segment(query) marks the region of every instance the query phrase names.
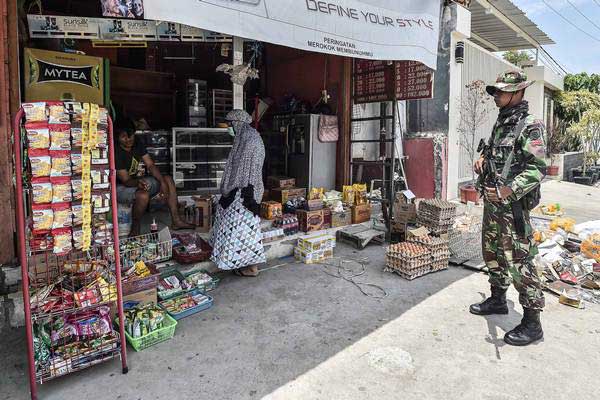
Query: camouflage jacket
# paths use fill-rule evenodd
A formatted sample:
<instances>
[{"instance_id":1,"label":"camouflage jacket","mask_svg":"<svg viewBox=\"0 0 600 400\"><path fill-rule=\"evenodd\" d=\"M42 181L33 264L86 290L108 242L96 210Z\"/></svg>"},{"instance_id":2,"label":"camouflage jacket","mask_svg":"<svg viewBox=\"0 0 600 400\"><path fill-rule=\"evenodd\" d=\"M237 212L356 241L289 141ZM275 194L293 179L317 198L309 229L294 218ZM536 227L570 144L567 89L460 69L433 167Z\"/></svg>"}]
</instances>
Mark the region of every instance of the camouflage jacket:
<instances>
[{"instance_id":1,"label":"camouflage jacket","mask_svg":"<svg viewBox=\"0 0 600 400\"><path fill-rule=\"evenodd\" d=\"M513 192L508 201L517 201L540 184L546 173L544 133L545 129L543 123L528 114L528 103L524 101L509 109L501 111L489 141L493 148L494 159L498 174L502 174L505 165L511 152L515 151L506 182ZM518 124L522 118L527 118L522 132L516 132Z\"/></svg>"}]
</instances>

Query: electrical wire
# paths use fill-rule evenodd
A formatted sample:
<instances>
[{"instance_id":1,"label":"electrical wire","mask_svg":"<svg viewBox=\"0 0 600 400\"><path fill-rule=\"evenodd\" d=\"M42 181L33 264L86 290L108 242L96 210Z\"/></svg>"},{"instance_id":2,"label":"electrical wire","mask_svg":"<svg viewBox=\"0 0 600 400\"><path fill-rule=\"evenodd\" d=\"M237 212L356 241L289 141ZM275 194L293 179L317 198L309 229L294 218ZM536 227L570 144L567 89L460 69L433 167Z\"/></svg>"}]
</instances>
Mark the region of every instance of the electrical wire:
<instances>
[{"instance_id":1,"label":"electrical wire","mask_svg":"<svg viewBox=\"0 0 600 400\"><path fill-rule=\"evenodd\" d=\"M597 4L600 8L600 1L598 0L592 0Z\"/></svg>"},{"instance_id":2,"label":"electrical wire","mask_svg":"<svg viewBox=\"0 0 600 400\"><path fill-rule=\"evenodd\" d=\"M572 26L592 39L596 41L600 42L600 39L594 36L581 28L571 21L549 4L546 0L542 0L543 3L556 14L560 17L566 22Z\"/></svg>"},{"instance_id":3,"label":"electrical wire","mask_svg":"<svg viewBox=\"0 0 600 400\"><path fill-rule=\"evenodd\" d=\"M344 280L352 284L358 288L362 294L368 297L376 299L385 299L388 295L386 290L380 286L372 283L355 281L355 278L362 276L366 273L366 264L369 259L348 259L336 257L320 264L324 267L323 272L332 277ZM344 267L344 264L356 264L359 268ZM370 287L380 294L370 292L365 289ZM331 272L330 268L336 268L335 272ZM339 261L339 264L334 264L333 261Z\"/></svg>"},{"instance_id":4,"label":"electrical wire","mask_svg":"<svg viewBox=\"0 0 600 400\"><path fill-rule=\"evenodd\" d=\"M597 24L587 16L574 4L569 0L566 0L575 10L589 22L593 25L598 29L600 30L600 26Z\"/></svg>"}]
</instances>

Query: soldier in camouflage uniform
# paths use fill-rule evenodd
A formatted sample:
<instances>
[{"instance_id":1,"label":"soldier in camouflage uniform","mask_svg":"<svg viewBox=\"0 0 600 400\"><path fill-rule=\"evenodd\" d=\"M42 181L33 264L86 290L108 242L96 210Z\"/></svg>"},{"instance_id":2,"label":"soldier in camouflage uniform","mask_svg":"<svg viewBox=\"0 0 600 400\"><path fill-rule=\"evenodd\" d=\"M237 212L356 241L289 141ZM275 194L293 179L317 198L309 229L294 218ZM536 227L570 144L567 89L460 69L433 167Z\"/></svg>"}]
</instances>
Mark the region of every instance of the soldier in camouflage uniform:
<instances>
[{"instance_id":1,"label":"soldier in camouflage uniform","mask_svg":"<svg viewBox=\"0 0 600 400\"><path fill-rule=\"evenodd\" d=\"M533 83L522 72L507 72L500 75L495 84L486 87L487 92L494 97L495 102L500 110L498 118L488 143L492 149L493 159L498 175L502 171L506 176L500 189L485 187L483 227L483 256L489 271L489 281L491 285L491 297L470 307L470 312L477 315L508 314L506 294L512 280L519 294L519 300L524 309L524 315L520 325L505 335L504 341L512 345L527 345L544 337L539 317L545 303L541 283L533 262L538 250L532 238L529 211L539 199L539 186L545 174L546 167L545 160L544 125L530 116L528 104L523 98L525 89ZM482 174L484 159L479 159L474 167L478 174ZM512 164L505 169L505 165L510 159Z\"/></svg>"}]
</instances>

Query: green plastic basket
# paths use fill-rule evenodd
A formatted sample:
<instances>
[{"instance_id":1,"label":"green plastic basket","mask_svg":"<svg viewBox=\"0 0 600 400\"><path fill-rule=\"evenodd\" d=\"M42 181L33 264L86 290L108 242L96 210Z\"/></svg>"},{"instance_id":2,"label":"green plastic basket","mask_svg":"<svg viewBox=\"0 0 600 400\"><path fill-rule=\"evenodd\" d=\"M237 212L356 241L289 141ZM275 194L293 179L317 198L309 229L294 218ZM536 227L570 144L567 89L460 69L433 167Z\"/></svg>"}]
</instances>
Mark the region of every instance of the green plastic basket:
<instances>
[{"instance_id":1,"label":"green plastic basket","mask_svg":"<svg viewBox=\"0 0 600 400\"><path fill-rule=\"evenodd\" d=\"M135 351L142 351L161 342L166 341L173 338L177 324L176 320L166 313L165 314L165 320L162 328L156 330L144 336L137 338L132 338L126 330L125 335L128 343L132 346ZM115 322L118 326L119 323L118 318Z\"/></svg>"}]
</instances>

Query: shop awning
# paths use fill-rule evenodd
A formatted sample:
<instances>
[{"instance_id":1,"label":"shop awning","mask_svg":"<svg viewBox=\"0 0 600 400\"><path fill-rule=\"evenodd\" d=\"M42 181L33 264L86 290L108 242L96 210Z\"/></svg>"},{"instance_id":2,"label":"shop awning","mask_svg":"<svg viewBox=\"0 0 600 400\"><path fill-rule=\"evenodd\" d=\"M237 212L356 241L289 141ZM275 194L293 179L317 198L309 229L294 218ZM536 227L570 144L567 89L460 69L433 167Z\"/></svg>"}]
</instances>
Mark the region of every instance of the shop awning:
<instances>
[{"instance_id":1,"label":"shop awning","mask_svg":"<svg viewBox=\"0 0 600 400\"><path fill-rule=\"evenodd\" d=\"M174 22L245 38L287 46L305 50L358 58L381 60L415 60L435 69L438 43L440 4L439 0L333 0L327 1L309 0L144 0L145 17L149 19Z\"/></svg>"}]
</instances>

